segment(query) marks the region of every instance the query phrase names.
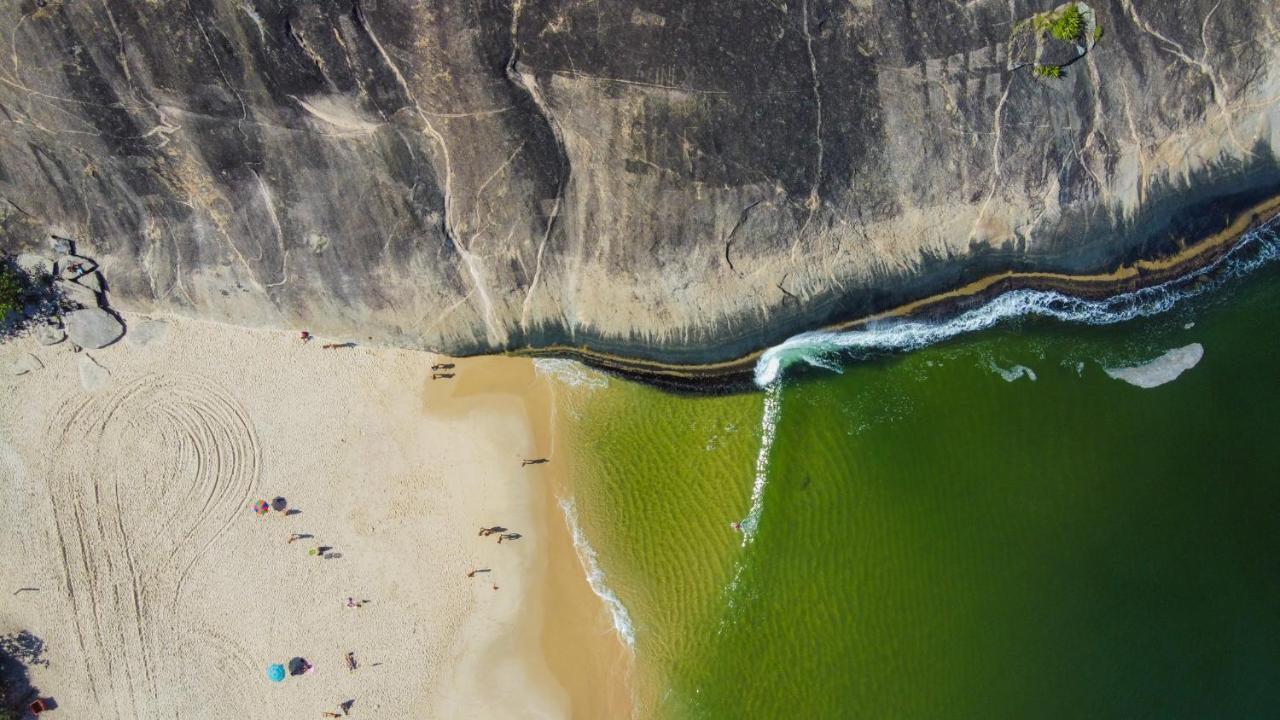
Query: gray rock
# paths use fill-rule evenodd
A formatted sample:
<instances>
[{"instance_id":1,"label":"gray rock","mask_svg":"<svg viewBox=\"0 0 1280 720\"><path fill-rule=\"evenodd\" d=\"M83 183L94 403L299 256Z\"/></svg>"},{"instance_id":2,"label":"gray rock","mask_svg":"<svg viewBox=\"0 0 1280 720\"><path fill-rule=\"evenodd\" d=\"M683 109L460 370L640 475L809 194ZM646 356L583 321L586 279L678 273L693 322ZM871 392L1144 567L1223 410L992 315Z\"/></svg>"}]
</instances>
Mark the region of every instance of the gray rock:
<instances>
[{"instance_id":1,"label":"gray rock","mask_svg":"<svg viewBox=\"0 0 1280 720\"><path fill-rule=\"evenodd\" d=\"M126 336L126 341L135 346L144 346L161 339L167 334L168 325L165 321L147 319L139 322L132 323Z\"/></svg>"},{"instance_id":2,"label":"gray rock","mask_svg":"<svg viewBox=\"0 0 1280 720\"><path fill-rule=\"evenodd\" d=\"M124 333L124 326L112 314L100 309L93 308L69 312L63 318L68 336L75 345L89 349L97 349L108 346L118 340Z\"/></svg>"},{"instance_id":3,"label":"gray rock","mask_svg":"<svg viewBox=\"0 0 1280 720\"><path fill-rule=\"evenodd\" d=\"M10 370L13 375L19 376L42 369L43 365L37 357L29 353L23 353L10 364Z\"/></svg>"},{"instance_id":4,"label":"gray rock","mask_svg":"<svg viewBox=\"0 0 1280 720\"><path fill-rule=\"evenodd\" d=\"M48 346L55 345L66 339L66 332L61 328L54 325L42 323L36 326L32 334L41 345Z\"/></svg>"},{"instance_id":5,"label":"gray rock","mask_svg":"<svg viewBox=\"0 0 1280 720\"><path fill-rule=\"evenodd\" d=\"M75 282L63 279L58 279L53 282L55 287L66 300L85 308L96 308L100 306L99 294L90 288Z\"/></svg>"},{"instance_id":6,"label":"gray rock","mask_svg":"<svg viewBox=\"0 0 1280 720\"><path fill-rule=\"evenodd\" d=\"M517 347L584 346L620 355L689 364L736 358L821 324L862 316L1010 268L1070 273L1109 271L1140 254L1158 256L1223 227L1254 204L1280 195L1280 48L1275 35L1276 0L1088 0L1103 34L1094 49L1052 81L1012 64L1073 61L1076 45L1014 31L1061 0L1043 2L636 0L490 2L478 13L462 0L359 2L50 2L47 12L26 1L0 3L6 56L22 57L23 82L0 83L0 107L25 109L38 97L26 120L3 126L4 194L50 231L84 238L111 273L112 300L140 312L173 313L252 325L284 325L464 354ZM44 240L5 237L6 249L31 250ZM116 63L124 38L127 73Z\"/></svg>"},{"instance_id":7,"label":"gray rock","mask_svg":"<svg viewBox=\"0 0 1280 720\"><path fill-rule=\"evenodd\" d=\"M103 285L101 275L96 271L91 271L82 275L73 282L88 288L99 294L103 293Z\"/></svg>"},{"instance_id":8,"label":"gray rock","mask_svg":"<svg viewBox=\"0 0 1280 720\"><path fill-rule=\"evenodd\" d=\"M32 253L21 253L14 259L19 268L28 274L36 277L52 275L54 271L54 262L43 256Z\"/></svg>"},{"instance_id":9,"label":"gray rock","mask_svg":"<svg viewBox=\"0 0 1280 720\"><path fill-rule=\"evenodd\" d=\"M66 255L71 253L73 249L71 241L67 239L59 237L50 237L49 244L52 250L57 254L62 255Z\"/></svg>"},{"instance_id":10,"label":"gray rock","mask_svg":"<svg viewBox=\"0 0 1280 720\"><path fill-rule=\"evenodd\" d=\"M78 361L78 368L82 387L87 391L94 392L104 388L111 383L111 374L107 369L99 364L90 356L86 353L79 356Z\"/></svg>"}]
</instances>

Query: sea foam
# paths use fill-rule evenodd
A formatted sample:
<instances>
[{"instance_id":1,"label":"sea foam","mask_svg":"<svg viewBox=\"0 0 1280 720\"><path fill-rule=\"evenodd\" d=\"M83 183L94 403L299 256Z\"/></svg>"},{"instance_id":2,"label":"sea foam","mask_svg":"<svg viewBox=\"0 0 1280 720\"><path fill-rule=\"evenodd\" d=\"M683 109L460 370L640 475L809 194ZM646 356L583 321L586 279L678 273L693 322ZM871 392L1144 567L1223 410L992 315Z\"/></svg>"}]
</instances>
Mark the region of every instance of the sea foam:
<instances>
[{"instance_id":1,"label":"sea foam","mask_svg":"<svg viewBox=\"0 0 1280 720\"><path fill-rule=\"evenodd\" d=\"M575 360L560 358L536 358L534 362L535 370L538 374L553 378L562 383L569 386L594 390L608 387L608 379L604 374L594 370Z\"/></svg>"},{"instance_id":2,"label":"sea foam","mask_svg":"<svg viewBox=\"0 0 1280 720\"><path fill-rule=\"evenodd\" d=\"M837 366L842 359L875 353L913 350L963 334L987 329L1006 319L1022 316L1043 316L1065 321L1099 325L1118 323L1167 311L1180 301L1203 293L1280 257L1280 221L1273 221L1245 235L1227 254L1214 262L1179 279L1098 300L1086 299L1055 291L1023 289L1003 293L984 305L943 321L885 321L872 323L860 329L841 332L816 331L799 334L765 351L755 366L754 379L758 387L765 388L777 381L789 366L799 363L830 369Z\"/></svg>"},{"instance_id":3,"label":"sea foam","mask_svg":"<svg viewBox=\"0 0 1280 720\"><path fill-rule=\"evenodd\" d=\"M615 630L629 650L635 650L635 634L629 613L622 602L607 584L604 572L599 565L596 552L589 542L579 523L574 498L560 499L559 504L571 533L575 551L586 573L589 585L595 594L603 600L610 613Z\"/></svg>"},{"instance_id":4,"label":"sea foam","mask_svg":"<svg viewBox=\"0 0 1280 720\"><path fill-rule=\"evenodd\" d=\"M1204 353L1203 346L1197 342L1186 346L1170 350L1158 357L1141 365L1117 368L1104 368L1107 375L1114 379L1118 379L1143 389L1148 389L1169 383L1178 378L1182 373L1198 364Z\"/></svg>"},{"instance_id":5,"label":"sea foam","mask_svg":"<svg viewBox=\"0 0 1280 720\"><path fill-rule=\"evenodd\" d=\"M750 543L756 532L763 507L764 492L767 485L769 461L776 434L781 407L782 382L775 382L767 387L765 397L761 423L761 440L755 465L755 473L749 510L747 515L740 523L744 546Z\"/></svg>"}]
</instances>

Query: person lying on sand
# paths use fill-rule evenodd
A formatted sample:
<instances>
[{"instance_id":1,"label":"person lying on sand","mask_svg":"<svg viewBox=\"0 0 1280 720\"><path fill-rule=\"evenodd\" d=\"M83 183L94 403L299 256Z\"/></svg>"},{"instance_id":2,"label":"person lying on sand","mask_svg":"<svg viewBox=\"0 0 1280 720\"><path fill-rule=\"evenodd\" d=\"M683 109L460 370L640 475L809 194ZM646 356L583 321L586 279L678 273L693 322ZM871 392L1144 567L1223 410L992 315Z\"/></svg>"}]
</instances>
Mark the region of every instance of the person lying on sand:
<instances>
[{"instance_id":1,"label":"person lying on sand","mask_svg":"<svg viewBox=\"0 0 1280 720\"><path fill-rule=\"evenodd\" d=\"M435 364L431 366L431 370L436 371L445 370L449 370L454 368L456 364L450 363L443 363L439 364Z\"/></svg>"},{"instance_id":2,"label":"person lying on sand","mask_svg":"<svg viewBox=\"0 0 1280 720\"><path fill-rule=\"evenodd\" d=\"M521 467L525 467L523 466L542 464L549 462L549 459L545 458L537 458L535 459L522 459Z\"/></svg>"},{"instance_id":3,"label":"person lying on sand","mask_svg":"<svg viewBox=\"0 0 1280 720\"><path fill-rule=\"evenodd\" d=\"M455 376L453 373L442 372L438 373L432 373L432 380L443 379L451 379Z\"/></svg>"}]
</instances>

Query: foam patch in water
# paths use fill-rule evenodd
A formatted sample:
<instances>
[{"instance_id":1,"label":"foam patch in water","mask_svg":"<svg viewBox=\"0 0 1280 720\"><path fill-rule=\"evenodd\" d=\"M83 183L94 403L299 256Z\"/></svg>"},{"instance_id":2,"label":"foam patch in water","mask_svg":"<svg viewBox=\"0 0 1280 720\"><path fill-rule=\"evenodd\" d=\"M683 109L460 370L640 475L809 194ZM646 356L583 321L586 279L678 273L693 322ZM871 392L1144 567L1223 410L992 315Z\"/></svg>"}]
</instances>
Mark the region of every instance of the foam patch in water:
<instances>
[{"instance_id":1,"label":"foam patch in water","mask_svg":"<svg viewBox=\"0 0 1280 720\"><path fill-rule=\"evenodd\" d=\"M997 374L1007 382L1013 382L1024 377L1026 377L1033 382L1037 380L1037 375L1032 369L1022 365L1014 365L1010 368L1006 369L1001 367L992 361L988 364L991 370Z\"/></svg>"},{"instance_id":2,"label":"foam patch in water","mask_svg":"<svg viewBox=\"0 0 1280 720\"><path fill-rule=\"evenodd\" d=\"M1178 378L1181 374L1197 365L1203 357L1204 349L1198 342L1183 347L1173 349L1142 365L1118 368L1103 368L1108 376L1141 388L1148 389L1169 383Z\"/></svg>"}]
</instances>

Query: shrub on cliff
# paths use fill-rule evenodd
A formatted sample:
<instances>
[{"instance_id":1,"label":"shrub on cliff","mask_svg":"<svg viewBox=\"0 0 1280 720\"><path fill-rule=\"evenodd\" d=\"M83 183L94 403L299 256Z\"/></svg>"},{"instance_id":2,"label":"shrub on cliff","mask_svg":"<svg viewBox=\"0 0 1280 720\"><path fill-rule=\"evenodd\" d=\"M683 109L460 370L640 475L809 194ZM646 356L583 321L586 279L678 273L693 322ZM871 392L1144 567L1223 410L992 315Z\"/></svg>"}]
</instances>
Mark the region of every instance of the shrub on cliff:
<instances>
[{"instance_id":1,"label":"shrub on cliff","mask_svg":"<svg viewBox=\"0 0 1280 720\"><path fill-rule=\"evenodd\" d=\"M1049 32L1055 39L1065 42L1073 42L1078 40L1083 30L1084 22L1083 16L1077 5L1073 3L1067 6L1049 25Z\"/></svg>"},{"instance_id":2,"label":"shrub on cliff","mask_svg":"<svg viewBox=\"0 0 1280 720\"><path fill-rule=\"evenodd\" d=\"M25 276L10 259L0 259L0 323L7 322L10 314L21 314L24 306L23 299L26 293L27 284Z\"/></svg>"}]
</instances>

